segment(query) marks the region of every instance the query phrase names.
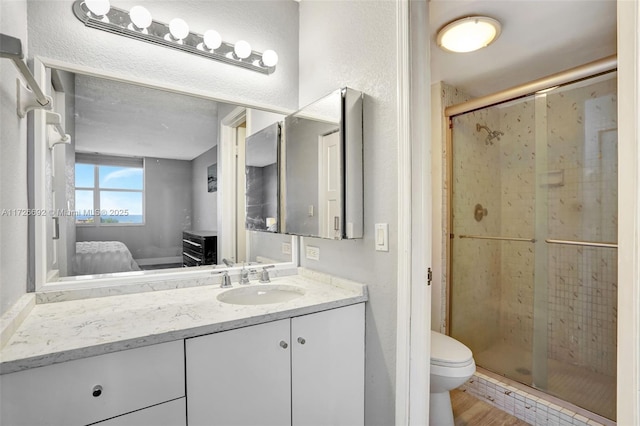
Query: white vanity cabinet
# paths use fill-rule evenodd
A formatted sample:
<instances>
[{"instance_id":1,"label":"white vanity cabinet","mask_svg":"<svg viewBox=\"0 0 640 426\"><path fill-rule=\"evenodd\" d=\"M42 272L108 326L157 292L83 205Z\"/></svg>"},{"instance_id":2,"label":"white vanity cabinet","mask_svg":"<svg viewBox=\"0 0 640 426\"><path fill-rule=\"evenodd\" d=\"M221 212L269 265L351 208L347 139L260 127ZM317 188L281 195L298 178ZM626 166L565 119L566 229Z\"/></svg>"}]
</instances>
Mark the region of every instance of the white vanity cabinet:
<instances>
[{"instance_id":1,"label":"white vanity cabinet","mask_svg":"<svg viewBox=\"0 0 640 426\"><path fill-rule=\"evenodd\" d=\"M108 419L107 425L138 425L163 417L162 412L173 411L172 407L182 407L180 414L173 413L175 419L183 419L174 425L185 424L185 406L184 343L180 340L97 356L6 374L0 376L0 424L13 426L24 425L63 425L68 426L89 424ZM131 413L121 418L115 416Z\"/></svg>"},{"instance_id":2,"label":"white vanity cabinet","mask_svg":"<svg viewBox=\"0 0 640 426\"><path fill-rule=\"evenodd\" d=\"M189 426L206 425L315 425L364 425L364 303L199 337L186 340L187 415Z\"/></svg>"}]
</instances>

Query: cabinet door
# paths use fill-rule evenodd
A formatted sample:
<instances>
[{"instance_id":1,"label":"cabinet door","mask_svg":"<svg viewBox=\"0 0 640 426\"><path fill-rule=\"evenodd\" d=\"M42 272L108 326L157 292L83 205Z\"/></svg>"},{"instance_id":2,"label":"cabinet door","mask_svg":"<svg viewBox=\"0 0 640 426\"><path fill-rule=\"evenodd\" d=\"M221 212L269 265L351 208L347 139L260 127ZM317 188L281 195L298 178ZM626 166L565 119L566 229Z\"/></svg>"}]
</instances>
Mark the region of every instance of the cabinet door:
<instances>
[{"instance_id":1,"label":"cabinet door","mask_svg":"<svg viewBox=\"0 0 640 426\"><path fill-rule=\"evenodd\" d=\"M186 426L186 408L185 397L137 411L107 420L95 424L101 426Z\"/></svg>"},{"instance_id":2,"label":"cabinet door","mask_svg":"<svg viewBox=\"0 0 640 426\"><path fill-rule=\"evenodd\" d=\"M292 422L293 426L314 425L351 426L364 425L364 303L294 318L291 321L292 355Z\"/></svg>"},{"instance_id":3,"label":"cabinet door","mask_svg":"<svg viewBox=\"0 0 640 426\"><path fill-rule=\"evenodd\" d=\"M279 426L291 424L290 355L290 319L272 322L189 339L186 342L186 356L187 404L188 422L190 426L199 425L275 425Z\"/></svg>"}]
</instances>

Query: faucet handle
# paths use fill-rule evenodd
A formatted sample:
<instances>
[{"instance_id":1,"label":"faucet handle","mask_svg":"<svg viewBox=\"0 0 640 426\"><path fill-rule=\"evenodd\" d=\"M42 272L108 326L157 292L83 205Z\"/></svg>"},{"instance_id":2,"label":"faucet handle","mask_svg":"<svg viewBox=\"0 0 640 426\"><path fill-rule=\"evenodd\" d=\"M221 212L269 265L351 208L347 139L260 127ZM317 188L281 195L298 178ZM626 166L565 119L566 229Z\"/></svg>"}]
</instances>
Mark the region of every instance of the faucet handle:
<instances>
[{"instance_id":1,"label":"faucet handle","mask_svg":"<svg viewBox=\"0 0 640 426\"><path fill-rule=\"evenodd\" d=\"M230 276L229 277L228 271L222 271L218 272L212 272L212 275L223 274L220 286L220 288L228 288L232 287Z\"/></svg>"},{"instance_id":2,"label":"faucet handle","mask_svg":"<svg viewBox=\"0 0 640 426\"><path fill-rule=\"evenodd\" d=\"M273 268L276 266L274 265L270 265L268 266L264 266L262 272L260 273L260 277L259 282L262 283L269 283L270 281L270 279L268 269Z\"/></svg>"}]
</instances>

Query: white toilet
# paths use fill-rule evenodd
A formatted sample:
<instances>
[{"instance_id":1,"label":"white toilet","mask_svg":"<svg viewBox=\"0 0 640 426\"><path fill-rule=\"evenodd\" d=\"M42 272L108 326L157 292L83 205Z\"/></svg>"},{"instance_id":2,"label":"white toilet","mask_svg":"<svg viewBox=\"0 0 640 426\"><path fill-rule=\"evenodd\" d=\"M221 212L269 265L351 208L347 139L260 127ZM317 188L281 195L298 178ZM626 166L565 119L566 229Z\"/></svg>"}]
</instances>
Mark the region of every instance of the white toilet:
<instances>
[{"instance_id":1,"label":"white toilet","mask_svg":"<svg viewBox=\"0 0 640 426\"><path fill-rule=\"evenodd\" d=\"M430 386L430 407L429 422L430 426L450 426L454 425L453 415L449 391L458 387L464 383L474 374L476 367L471 350L459 341L440 333L431 331Z\"/></svg>"}]
</instances>

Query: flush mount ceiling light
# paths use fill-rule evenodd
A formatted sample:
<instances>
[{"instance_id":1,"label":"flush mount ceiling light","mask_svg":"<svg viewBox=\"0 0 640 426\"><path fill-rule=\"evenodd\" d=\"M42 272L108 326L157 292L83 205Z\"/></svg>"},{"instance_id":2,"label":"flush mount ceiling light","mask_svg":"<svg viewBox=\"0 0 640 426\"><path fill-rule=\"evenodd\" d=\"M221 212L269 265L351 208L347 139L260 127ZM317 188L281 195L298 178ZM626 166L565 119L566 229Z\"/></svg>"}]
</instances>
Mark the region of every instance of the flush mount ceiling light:
<instances>
[{"instance_id":1,"label":"flush mount ceiling light","mask_svg":"<svg viewBox=\"0 0 640 426\"><path fill-rule=\"evenodd\" d=\"M263 53L253 51L249 43L243 40L239 41L234 45L223 41L219 33L214 30L207 30L203 35L190 31L189 26L183 19L175 18L168 24L153 19L151 13L145 8L141 6L134 6L128 11L112 7L109 0L76 0L73 5L73 11L76 17L88 27L139 40L183 51L223 62L266 74L274 73L279 56L272 50L267 50Z\"/></svg>"},{"instance_id":2,"label":"flush mount ceiling light","mask_svg":"<svg viewBox=\"0 0 640 426\"><path fill-rule=\"evenodd\" d=\"M447 51L459 53L470 52L480 49L489 45L500 35L501 29L500 23L495 19L484 16L472 16L453 21L445 26L438 32L437 39L438 46Z\"/></svg>"}]
</instances>

